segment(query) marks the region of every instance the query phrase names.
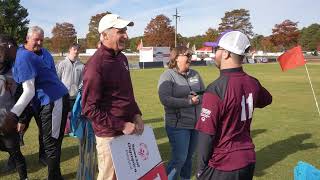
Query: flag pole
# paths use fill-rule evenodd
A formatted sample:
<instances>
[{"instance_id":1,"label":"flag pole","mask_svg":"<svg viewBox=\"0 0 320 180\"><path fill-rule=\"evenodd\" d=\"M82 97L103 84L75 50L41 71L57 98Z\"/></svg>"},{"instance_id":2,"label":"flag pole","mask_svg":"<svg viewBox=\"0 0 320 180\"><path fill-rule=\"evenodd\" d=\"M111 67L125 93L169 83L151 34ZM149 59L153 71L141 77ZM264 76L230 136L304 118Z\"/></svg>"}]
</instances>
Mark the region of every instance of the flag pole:
<instances>
[{"instance_id":1,"label":"flag pole","mask_svg":"<svg viewBox=\"0 0 320 180\"><path fill-rule=\"evenodd\" d=\"M306 64L305 63L305 67L309 81L313 94L316 106L318 111L319 116L320 118L320 112L318 104L315 93L313 87L309 73L308 69Z\"/></svg>"}]
</instances>

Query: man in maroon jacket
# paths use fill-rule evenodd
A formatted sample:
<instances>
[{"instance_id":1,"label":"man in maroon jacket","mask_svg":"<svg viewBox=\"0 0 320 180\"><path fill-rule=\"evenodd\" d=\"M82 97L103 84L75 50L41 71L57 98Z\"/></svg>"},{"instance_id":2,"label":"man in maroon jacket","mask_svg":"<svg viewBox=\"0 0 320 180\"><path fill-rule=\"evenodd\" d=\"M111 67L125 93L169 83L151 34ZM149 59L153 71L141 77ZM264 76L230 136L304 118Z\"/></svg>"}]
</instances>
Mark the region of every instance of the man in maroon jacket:
<instances>
[{"instance_id":1,"label":"man in maroon jacket","mask_svg":"<svg viewBox=\"0 0 320 180\"><path fill-rule=\"evenodd\" d=\"M96 136L99 174L97 180L114 180L116 177L111 157L109 142L116 136L127 134L142 134L144 126L141 116L141 112L135 100L131 80L127 58L121 51L125 48L125 42L128 38L126 31L128 26L133 26L134 23L120 18L117 14L107 14L100 20L98 29L100 36L101 45L87 63L84 68L83 83L82 105L83 109L83 114L92 121L93 128Z\"/></svg>"},{"instance_id":2,"label":"man in maroon jacket","mask_svg":"<svg viewBox=\"0 0 320 180\"><path fill-rule=\"evenodd\" d=\"M249 50L250 44L249 40L246 35L238 31L228 31L221 36L218 42L211 44L215 47L216 53L215 62L220 71L220 77L208 86L204 94L201 114L196 126L196 128L199 132L198 149L198 153L199 161L197 173L197 178L203 180L252 180L256 161L254 147L250 133L250 126L252 119L254 108L262 108L272 103L272 97L268 91L260 84L258 80L250 76L243 71L241 64L245 54Z\"/></svg>"}]
</instances>

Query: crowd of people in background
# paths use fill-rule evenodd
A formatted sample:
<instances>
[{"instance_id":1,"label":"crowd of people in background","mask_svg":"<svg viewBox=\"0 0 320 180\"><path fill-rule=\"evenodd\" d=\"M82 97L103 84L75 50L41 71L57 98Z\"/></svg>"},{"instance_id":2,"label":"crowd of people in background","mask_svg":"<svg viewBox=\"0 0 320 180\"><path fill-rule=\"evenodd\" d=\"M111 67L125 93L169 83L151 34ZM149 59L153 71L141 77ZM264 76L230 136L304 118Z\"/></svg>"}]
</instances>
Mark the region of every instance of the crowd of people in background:
<instances>
[{"instance_id":1,"label":"crowd of people in background","mask_svg":"<svg viewBox=\"0 0 320 180\"><path fill-rule=\"evenodd\" d=\"M10 156L7 165L7 169L16 168L20 179L28 179L26 161L20 150L21 142L32 117L36 120L39 132L39 162L47 166L48 170L47 180L63 179L60 167L61 147L64 135L70 132L71 111L82 83L82 113L91 123L95 134L98 165L98 180L117 180L113 164L109 144L112 139L120 135L142 134L144 130L144 123L142 119L142 114L134 96L128 61L125 55L121 52L125 47L125 43L128 39L127 28L134 25L133 21L128 21L115 14L107 14L99 22L98 29L100 40L97 44L98 49L85 65L79 59L79 44L70 44L68 56L55 65L53 58L49 51L42 47L44 36L42 28L35 26L29 28L25 43L18 46L12 38L0 34L0 150L8 152ZM250 47L250 43L248 37L240 31L228 31L221 34L217 42L211 44L215 51L215 63L221 75L206 88L200 74L196 71L190 68L192 50L183 46L179 46L171 50L168 68L162 73L158 82L158 93L160 101L164 108L165 131L168 137L171 149L171 158L166 169L169 180L185 179L191 179L193 167L192 163L194 154L197 154L196 178L203 180L252 180L256 161L254 147L250 133L250 127L253 113L255 108L262 108L272 103L272 96L255 78L248 75L243 69L241 64Z\"/></svg>"}]
</instances>

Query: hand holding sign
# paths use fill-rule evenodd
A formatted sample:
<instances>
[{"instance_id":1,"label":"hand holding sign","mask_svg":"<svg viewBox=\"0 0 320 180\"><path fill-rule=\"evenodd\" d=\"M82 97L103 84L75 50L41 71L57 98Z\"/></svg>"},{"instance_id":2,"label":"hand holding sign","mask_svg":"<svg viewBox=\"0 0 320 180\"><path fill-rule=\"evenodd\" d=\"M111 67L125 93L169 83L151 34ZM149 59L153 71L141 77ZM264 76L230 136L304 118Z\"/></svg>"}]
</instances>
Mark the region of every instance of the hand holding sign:
<instances>
[{"instance_id":1,"label":"hand holding sign","mask_svg":"<svg viewBox=\"0 0 320 180\"><path fill-rule=\"evenodd\" d=\"M114 166L115 167L116 175L118 180L139 179L143 177L152 172L157 171L158 168L155 168L161 163L161 159L160 155L154 134L152 128L146 125L142 134L138 136L136 135L125 135L114 138L110 143L110 147ZM161 178L161 180L166 180L162 178Z\"/></svg>"}]
</instances>

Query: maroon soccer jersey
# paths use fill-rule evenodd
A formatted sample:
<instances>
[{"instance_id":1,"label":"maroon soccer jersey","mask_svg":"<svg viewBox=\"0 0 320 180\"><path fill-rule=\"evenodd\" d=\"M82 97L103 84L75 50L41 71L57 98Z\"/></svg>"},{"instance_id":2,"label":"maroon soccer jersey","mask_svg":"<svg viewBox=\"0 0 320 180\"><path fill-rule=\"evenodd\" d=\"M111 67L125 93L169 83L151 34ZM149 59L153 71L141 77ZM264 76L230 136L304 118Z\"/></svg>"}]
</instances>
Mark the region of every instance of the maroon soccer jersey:
<instances>
[{"instance_id":1,"label":"maroon soccer jersey","mask_svg":"<svg viewBox=\"0 0 320 180\"><path fill-rule=\"evenodd\" d=\"M196 129L204 133L211 135L215 135L213 146L214 149L208 164L210 166L219 170L230 171L242 168L255 161L255 156L254 145L250 133L250 126L254 109L255 108L262 108L272 103L272 97L266 89L262 87L258 80L248 75L240 68L222 70L219 78L208 86L206 92L204 93L201 114L196 126Z\"/></svg>"}]
</instances>

